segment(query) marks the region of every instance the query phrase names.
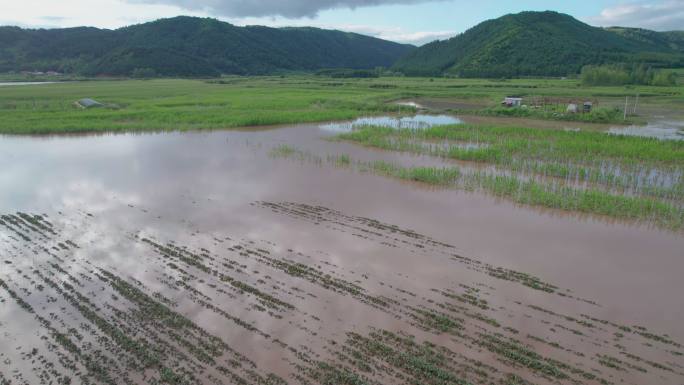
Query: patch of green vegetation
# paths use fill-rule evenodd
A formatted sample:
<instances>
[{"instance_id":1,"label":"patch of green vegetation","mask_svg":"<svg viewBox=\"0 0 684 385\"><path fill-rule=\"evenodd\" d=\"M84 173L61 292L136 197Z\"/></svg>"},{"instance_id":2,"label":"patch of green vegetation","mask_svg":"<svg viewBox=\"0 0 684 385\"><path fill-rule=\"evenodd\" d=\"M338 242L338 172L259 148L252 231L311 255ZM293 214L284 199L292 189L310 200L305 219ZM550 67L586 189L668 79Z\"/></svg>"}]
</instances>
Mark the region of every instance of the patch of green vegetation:
<instances>
[{"instance_id":1,"label":"patch of green vegetation","mask_svg":"<svg viewBox=\"0 0 684 385\"><path fill-rule=\"evenodd\" d=\"M586 66L582 70L580 78L583 85L593 86L600 85L625 85L632 84L662 86L677 86L677 75L671 71L663 70L657 70L643 65L632 65L631 68L621 65Z\"/></svg>"},{"instance_id":2,"label":"patch of green vegetation","mask_svg":"<svg viewBox=\"0 0 684 385\"><path fill-rule=\"evenodd\" d=\"M460 111L466 114L473 115L500 117L525 118L591 123L612 123L625 124L631 122L624 119L623 111L616 107L612 108L598 108L594 109L589 113L568 113L564 104L543 109L535 108L523 108L493 107L477 110Z\"/></svg>"},{"instance_id":3,"label":"patch of green vegetation","mask_svg":"<svg viewBox=\"0 0 684 385\"><path fill-rule=\"evenodd\" d=\"M368 168L372 171L376 173L401 179L425 183L435 185L450 185L455 183L461 175L460 169L454 168L414 167L408 168L402 167L383 161L376 161L368 164Z\"/></svg>"},{"instance_id":4,"label":"patch of green vegetation","mask_svg":"<svg viewBox=\"0 0 684 385\"><path fill-rule=\"evenodd\" d=\"M323 362L319 362L315 367L307 369L305 374L320 384L329 385L369 385L370 383L357 374L351 371L347 368L342 368Z\"/></svg>"},{"instance_id":5,"label":"patch of green vegetation","mask_svg":"<svg viewBox=\"0 0 684 385\"><path fill-rule=\"evenodd\" d=\"M291 156L295 154L296 150L294 147L288 145L282 144L271 150L271 155L275 157L287 157Z\"/></svg>"},{"instance_id":6,"label":"patch of green vegetation","mask_svg":"<svg viewBox=\"0 0 684 385\"><path fill-rule=\"evenodd\" d=\"M402 112L414 112L415 108L396 104L391 101L416 98L460 100L484 106L497 105L504 96L511 95L601 99L601 106L620 106L626 94L641 94L640 104L677 111L684 101L684 91L679 87L636 86L630 89L623 87L582 87L575 79L522 79L501 81L478 79L440 79L434 82L424 78L389 77L362 79L340 79L333 83L328 78L309 76L289 76L285 77L228 77L212 81L167 79L145 80L107 80L66 82L36 86L4 86L0 95L0 134L36 134L92 132L155 131L229 128L353 119L360 116ZM83 98L91 98L108 105L117 105L117 109L107 108L82 110L75 107L72 103Z\"/></svg>"},{"instance_id":7,"label":"patch of green vegetation","mask_svg":"<svg viewBox=\"0 0 684 385\"><path fill-rule=\"evenodd\" d=\"M177 374L171 369L167 367L160 368L160 378L159 380L161 384L170 385L178 385L189 384L185 377L179 374Z\"/></svg>"},{"instance_id":8,"label":"patch of green vegetation","mask_svg":"<svg viewBox=\"0 0 684 385\"><path fill-rule=\"evenodd\" d=\"M490 162L501 164L512 163L515 159L577 162L586 163L609 160L625 166L636 163L680 165L684 162L684 141L668 141L630 136L610 135L602 132L588 131L572 131L518 127L461 124L457 125L437 126L422 130L414 130L408 129L396 130L383 127L364 127L349 133L340 134L337 138L384 149L399 150L409 141L444 140L455 142L444 153L449 157L460 160ZM478 143L477 148L464 148L456 144L460 143Z\"/></svg>"},{"instance_id":9,"label":"patch of green vegetation","mask_svg":"<svg viewBox=\"0 0 684 385\"><path fill-rule=\"evenodd\" d=\"M385 162L357 163L358 168L392 177L471 190L483 190L520 203L657 223L659 226L680 229L684 224L684 152L684 141L666 141L644 138L612 135L592 131L570 132L561 130L470 125L463 124L422 129L405 129L397 130L384 127L363 127L351 132L340 134L337 138L376 148L439 156L445 158L496 165L497 171L465 171L459 167L402 167ZM643 175L654 174L663 176L656 178L647 178ZM436 147L430 143L446 143Z\"/></svg>"},{"instance_id":10,"label":"patch of green vegetation","mask_svg":"<svg viewBox=\"0 0 684 385\"><path fill-rule=\"evenodd\" d=\"M249 293L255 296L259 299L261 303L270 308L283 308L292 310L296 307L290 304L280 300L258 289L243 282L237 280L231 277L221 274L220 277L221 281L227 282L237 289L243 292Z\"/></svg>"},{"instance_id":11,"label":"patch of green vegetation","mask_svg":"<svg viewBox=\"0 0 684 385\"><path fill-rule=\"evenodd\" d=\"M372 332L368 337L355 333L348 333L347 345L356 350L361 357L367 357L367 360L378 360L404 372L411 377L410 383L436 385L440 384L447 385L470 385L471 383L457 374L446 354L442 353L436 346L427 343L420 345L410 339L386 331Z\"/></svg>"},{"instance_id":12,"label":"patch of green vegetation","mask_svg":"<svg viewBox=\"0 0 684 385\"><path fill-rule=\"evenodd\" d=\"M566 373L557 365L558 363L544 358L529 348L512 340L507 340L491 335L482 335L482 339L476 343L501 356L506 359L538 372L556 379L566 379L570 376Z\"/></svg>"},{"instance_id":13,"label":"patch of green vegetation","mask_svg":"<svg viewBox=\"0 0 684 385\"><path fill-rule=\"evenodd\" d=\"M453 330L462 330L464 320L454 318L444 313L437 312L429 309L413 309L414 313L413 317L417 320L420 326L430 329L434 329L444 333L450 332Z\"/></svg>"},{"instance_id":14,"label":"patch of green vegetation","mask_svg":"<svg viewBox=\"0 0 684 385\"><path fill-rule=\"evenodd\" d=\"M382 101L398 91L379 89L369 89L367 84L355 84L342 90L324 86L324 81L307 78L275 78L238 78L229 84L218 84L197 80L149 80L70 82L37 86L4 87L0 97L0 133L13 134L43 134L54 133L214 129L352 119L361 115L413 110L411 108L387 104ZM74 101L89 97L109 105L118 105L116 109L105 108L81 110L73 105Z\"/></svg>"},{"instance_id":15,"label":"patch of green vegetation","mask_svg":"<svg viewBox=\"0 0 684 385\"><path fill-rule=\"evenodd\" d=\"M653 222L663 227L678 230L684 228L684 208L665 202L659 202L652 199L612 194L599 190L581 189L527 180L514 176L502 176L479 172L471 174L463 174L456 168L406 168L381 161L377 161L361 167L386 176L438 185L451 186L466 189L476 188L497 196L508 198L517 203L580 212L603 215L617 218ZM537 286L537 282L529 281L529 285Z\"/></svg>"}]
</instances>

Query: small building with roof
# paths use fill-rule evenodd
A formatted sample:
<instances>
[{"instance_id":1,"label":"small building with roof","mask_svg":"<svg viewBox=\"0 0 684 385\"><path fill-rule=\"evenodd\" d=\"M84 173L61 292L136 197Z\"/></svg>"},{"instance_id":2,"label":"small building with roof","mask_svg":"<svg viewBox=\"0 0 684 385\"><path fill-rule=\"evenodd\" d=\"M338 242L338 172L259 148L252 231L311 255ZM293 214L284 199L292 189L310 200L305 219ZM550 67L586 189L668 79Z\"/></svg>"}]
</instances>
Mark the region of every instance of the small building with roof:
<instances>
[{"instance_id":1,"label":"small building with roof","mask_svg":"<svg viewBox=\"0 0 684 385\"><path fill-rule=\"evenodd\" d=\"M521 107L522 105L523 99L519 97L505 97L501 104L504 106L509 107Z\"/></svg>"},{"instance_id":2,"label":"small building with roof","mask_svg":"<svg viewBox=\"0 0 684 385\"><path fill-rule=\"evenodd\" d=\"M87 109L105 106L101 103L93 99L89 98L85 98L77 101L75 103L76 106L85 109Z\"/></svg>"}]
</instances>

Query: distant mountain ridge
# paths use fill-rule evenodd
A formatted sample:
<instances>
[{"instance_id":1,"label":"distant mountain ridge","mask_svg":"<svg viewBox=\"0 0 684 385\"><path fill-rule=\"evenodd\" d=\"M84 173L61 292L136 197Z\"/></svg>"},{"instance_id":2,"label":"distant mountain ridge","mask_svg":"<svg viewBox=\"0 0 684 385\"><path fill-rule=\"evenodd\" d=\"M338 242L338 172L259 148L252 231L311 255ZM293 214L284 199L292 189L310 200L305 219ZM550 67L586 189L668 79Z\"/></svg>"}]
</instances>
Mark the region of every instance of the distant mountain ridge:
<instances>
[{"instance_id":1,"label":"distant mountain ridge","mask_svg":"<svg viewBox=\"0 0 684 385\"><path fill-rule=\"evenodd\" d=\"M310 71L325 68L340 68L369 69L382 66L388 67L416 47L397 43L358 34L314 28L273 28L257 26L240 27L213 19L180 16L112 30L83 27L77 28L32 30L15 27L0 27L0 72L17 71L55 71L88 75L130 75L137 69L150 69L162 76L213 76L221 74L255 75L294 71Z\"/></svg>"},{"instance_id":2,"label":"distant mountain ridge","mask_svg":"<svg viewBox=\"0 0 684 385\"><path fill-rule=\"evenodd\" d=\"M663 67L684 67L684 32L657 32L645 30L615 27L606 29L589 26L568 15L547 11L512 14L484 22L451 39L429 43L409 53L394 65L393 69L408 75L435 76L445 74L467 77L563 76L579 72L585 64L642 63Z\"/></svg>"}]
</instances>

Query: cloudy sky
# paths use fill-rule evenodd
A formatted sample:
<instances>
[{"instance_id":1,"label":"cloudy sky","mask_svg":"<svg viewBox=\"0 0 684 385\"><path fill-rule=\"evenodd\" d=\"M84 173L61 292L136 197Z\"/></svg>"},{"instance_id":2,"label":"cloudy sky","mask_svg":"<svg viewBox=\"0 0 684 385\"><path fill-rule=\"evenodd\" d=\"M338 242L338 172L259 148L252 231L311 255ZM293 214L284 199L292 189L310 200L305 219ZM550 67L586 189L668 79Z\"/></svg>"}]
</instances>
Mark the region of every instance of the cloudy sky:
<instances>
[{"instance_id":1,"label":"cloudy sky","mask_svg":"<svg viewBox=\"0 0 684 385\"><path fill-rule=\"evenodd\" d=\"M527 10L554 10L570 14L592 25L603 26L618 25L663 30L684 29L684 0L519 0L515 2L507 0L480 0L476 3L466 0L58 0L0 0L0 25L14 25L37 28L66 27L87 25L105 28L112 28L180 15L210 16L239 25L254 24L276 26L293 26L308 25L357 32L397 41L418 44L455 35L482 21L509 13Z\"/></svg>"}]
</instances>

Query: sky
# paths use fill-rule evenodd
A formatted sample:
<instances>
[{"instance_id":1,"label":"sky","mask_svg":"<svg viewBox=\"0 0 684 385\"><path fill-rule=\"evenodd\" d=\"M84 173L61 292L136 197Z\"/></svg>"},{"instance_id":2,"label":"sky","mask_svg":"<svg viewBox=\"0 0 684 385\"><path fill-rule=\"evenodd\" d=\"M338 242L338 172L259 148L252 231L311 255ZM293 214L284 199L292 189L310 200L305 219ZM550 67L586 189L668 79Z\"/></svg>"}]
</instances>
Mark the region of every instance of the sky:
<instances>
[{"instance_id":1,"label":"sky","mask_svg":"<svg viewBox=\"0 0 684 385\"><path fill-rule=\"evenodd\" d=\"M684 30L684 0L517 0L480 0L475 3L467 0L0 0L0 25L13 25L30 28L49 28L83 26L92 26L111 29L173 16L186 15L215 18L238 25L299 26L311 26L356 32L394 41L419 45L435 40L451 37L485 20L526 10L552 10L569 14L591 25L640 27L662 31L669 30Z\"/></svg>"}]
</instances>

